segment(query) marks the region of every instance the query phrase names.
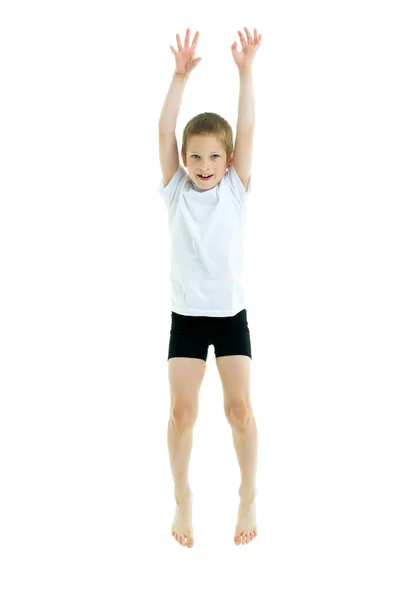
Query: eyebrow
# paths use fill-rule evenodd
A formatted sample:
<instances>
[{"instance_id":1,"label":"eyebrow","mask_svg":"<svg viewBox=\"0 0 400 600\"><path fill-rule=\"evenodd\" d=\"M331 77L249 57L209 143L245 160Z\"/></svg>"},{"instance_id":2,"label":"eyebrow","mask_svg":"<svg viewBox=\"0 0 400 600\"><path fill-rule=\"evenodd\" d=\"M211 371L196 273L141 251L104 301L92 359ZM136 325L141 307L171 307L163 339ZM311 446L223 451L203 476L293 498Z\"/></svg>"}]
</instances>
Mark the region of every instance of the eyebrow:
<instances>
[{"instance_id":1,"label":"eyebrow","mask_svg":"<svg viewBox=\"0 0 400 600\"><path fill-rule=\"evenodd\" d=\"M189 150L188 152L191 153L198 154L200 153L195 150ZM210 151L210 154L214 154L216 153L218 154L222 151Z\"/></svg>"}]
</instances>

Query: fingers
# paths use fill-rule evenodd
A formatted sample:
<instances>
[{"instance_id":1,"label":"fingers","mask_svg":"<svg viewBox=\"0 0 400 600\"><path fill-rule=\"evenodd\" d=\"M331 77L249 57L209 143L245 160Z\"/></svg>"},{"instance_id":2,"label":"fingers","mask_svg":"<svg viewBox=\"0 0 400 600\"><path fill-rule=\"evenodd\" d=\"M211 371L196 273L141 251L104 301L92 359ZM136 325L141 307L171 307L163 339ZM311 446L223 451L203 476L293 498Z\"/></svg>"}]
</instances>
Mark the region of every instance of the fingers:
<instances>
[{"instance_id":1,"label":"fingers","mask_svg":"<svg viewBox=\"0 0 400 600\"><path fill-rule=\"evenodd\" d=\"M244 27L244 29L246 33L247 38L247 42L250 44L252 43L252 39L249 29L246 27Z\"/></svg>"},{"instance_id":2,"label":"fingers","mask_svg":"<svg viewBox=\"0 0 400 600\"><path fill-rule=\"evenodd\" d=\"M195 49L196 47L197 42L199 35L199 31L197 31L193 40L192 44L192 48Z\"/></svg>"},{"instance_id":3,"label":"fingers","mask_svg":"<svg viewBox=\"0 0 400 600\"><path fill-rule=\"evenodd\" d=\"M185 38L184 45L185 49L189 47L190 35L190 28L187 28ZM177 43L178 49L178 51L182 51L183 48L179 34L176 34ZM199 31L197 31L193 40L192 45L192 46L193 51L196 47L197 42L199 35Z\"/></svg>"},{"instance_id":4,"label":"fingers","mask_svg":"<svg viewBox=\"0 0 400 600\"><path fill-rule=\"evenodd\" d=\"M189 27L186 31L185 42L185 47L188 47L189 45L190 35L190 31Z\"/></svg>"},{"instance_id":5,"label":"fingers","mask_svg":"<svg viewBox=\"0 0 400 600\"><path fill-rule=\"evenodd\" d=\"M250 31L247 27L244 27L245 33L246 31L247 43L243 35L240 30L238 30L238 34L242 45L242 49L247 45L245 44L253 45L253 40ZM260 44L261 40L261 34L258 34L256 29L254 29L254 44L256 45Z\"/></svg>"},{"instance_id":6,"label":"fingers","mask_svg":"<svg viewBox=\"0 0 400 600\"><path fill-rule=\"evenodd\" d=\"M238 30L238 34L242 45L242 51L246 45L246 42L244 37L240 30Z\"/></svg>"},{"instance_id":7,"label":"fingers","mask_svg":"<svg viewBox=\"0 0 400 600\"><path fill-rule=\"evenodd\" d=\"M258 34L257 29L254 29L254 41L249 29L245 26L244 29L246 34L247 42L244 36L240 30L238 30L238 33L242 47L242 51L248 45L252 45L259 46L261 42L261 34ZM184 49L190 49L194 52L196 48L197 43L199 36L199 31L197 31L193 39L191 46L189 46L190 42L190 28L187 28L183 48L179 33L176 36L178 51L179 53ZM236 49L237 43L238 42L234 42L231 47L232 49ZM171 45L170 47L175 56L176 52Z\"/></svg>"},{"instance_id":8,"label":"fingers","mask_svg":"<svg viewBox=\"0 0 400 600\"><path fill-rule=\"evenodd\" d=\"M189 47L190 37L190 28L187 28L186 32L185 41L185 47ZM196 45L199 35L199 31L197 31L193 39L192 44L192 48L194 49Z\"/></svg>"},{"instance_id":9,"label":"fingers","mask_svg":"<svg viewBox=\"0 0 400 600\"><path fill-rule=\"evenodd\" d=\"M256 45L260 44L261 40L261 34L259 34L257 33L257 29L254 29L254 41Z\"/></svg>"}]
</instances>

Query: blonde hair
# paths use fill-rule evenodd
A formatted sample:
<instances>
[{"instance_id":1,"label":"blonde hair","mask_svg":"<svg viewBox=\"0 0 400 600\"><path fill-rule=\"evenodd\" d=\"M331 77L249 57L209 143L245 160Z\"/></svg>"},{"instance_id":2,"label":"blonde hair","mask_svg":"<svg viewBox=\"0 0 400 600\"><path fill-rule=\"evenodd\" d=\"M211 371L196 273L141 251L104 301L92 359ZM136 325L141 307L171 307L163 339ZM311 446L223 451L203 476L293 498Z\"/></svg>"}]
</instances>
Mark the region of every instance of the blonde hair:
<instances>
[{"instance_id":1,"label":"blonde hair","mask_svg":"<svg viewBox=\"0 0 400 600\"><path fill-rule=\"evenodd\" d=\"M226 160L228 160L233 151L233 135L231 125L222 117L216 113L207 112L196 115L185 126L183 134L182 153L186 157L188 142L190 137L196 135L214 135L224 148L226 153Z\"/></svg>"}]
</instances>

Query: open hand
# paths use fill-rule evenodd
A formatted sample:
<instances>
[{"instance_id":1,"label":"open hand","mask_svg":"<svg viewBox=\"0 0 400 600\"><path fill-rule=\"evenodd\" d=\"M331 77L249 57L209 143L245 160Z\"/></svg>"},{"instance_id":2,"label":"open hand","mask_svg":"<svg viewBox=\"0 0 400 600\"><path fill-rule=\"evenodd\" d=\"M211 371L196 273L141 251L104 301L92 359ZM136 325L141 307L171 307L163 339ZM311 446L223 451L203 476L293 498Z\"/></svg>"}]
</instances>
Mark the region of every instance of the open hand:
<instances>
[{"instance_id":1,"label":"open hand","mask_svg":"<svg viewBox=\"0 0 400 600\"><path fill-rule=\"evenodd\" d=\"M184 46L183 48L182 46L179 34L176 34L178 50L178 53L171 45L170 47L175 57L176 63L176 73L186 74L190 73L198 64L202 59L199 57L195 59L194 56L199 35L198 30L196 33L191 46L189 46L190 35L190 31L189 27L186 31Z\"/></svg>"},{"instance_id":2,"label":"open hand","mask_svg":"<svg viewBox=\"0 0 400 600\"><path fill-rule=\"evenodd\" d=\"M239 37L242 45L242 50L240 53L237 49L237 44L236 40L232 45L231 48L234 60L240 71L251 67L253 61L256 53L259 48L261 44L261 34L258 35L256 29L254 29L254 41L248 28L244 27L247 37L247 43L244 37L240 30L238 30Z\"/></svg>"}]
</instances>

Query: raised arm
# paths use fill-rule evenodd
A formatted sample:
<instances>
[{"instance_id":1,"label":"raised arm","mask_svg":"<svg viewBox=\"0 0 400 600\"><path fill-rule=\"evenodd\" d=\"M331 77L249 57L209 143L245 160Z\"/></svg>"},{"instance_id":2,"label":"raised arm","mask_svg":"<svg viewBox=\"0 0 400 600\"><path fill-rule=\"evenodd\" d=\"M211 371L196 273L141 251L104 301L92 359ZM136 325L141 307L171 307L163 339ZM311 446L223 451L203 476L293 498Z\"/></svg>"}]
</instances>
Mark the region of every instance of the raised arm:
<instances>
[{"instance_id":1,"label":"raised arm","mask_svg":"<svg viewBox=\"0 0 400 600\"><path fill-rule=\"evenodd\" d=\"M179 168L179 156L177 140L175 131L178 116L185 86L191 72L197 65L202 58L193 59L199 34L198 31L193 40L192 46L189 46L190 34L190 29L187 29L183 48L178 34L176 35L177 39L178 53L171 45L170 47L175 57L176 63L176 68L166 97L164 103L159 120L159 154L164 186L166 186Z\"/></svg>"},{"instance_id":2,"label":"raised arm","mask_svg":"<svg viewBox=\"0 0 400 600\"><path fill-rule=\"evenodd\" d=\"M241 32L238 31L242 46L242 52L237 52L237 42L234 42L231 47L234 60L238 67L240 80L240 86L238 110L238 119L237 123L233 165L246 190L250 180L252 163L253 140L255 124L255 106L252 65L255 55L261 43L261 34L258 35L256 29L254 29L254 41L248 29L245 27L247 38L247 43Z\"/></svg>"},{"instance_id":3,"label":"raised arm","mask_svg":"<svg viewBox=\"0 0 400 600\"><path fill-rule=\"evenodd\" d=\"M175 132L178 115L184 90L188 76L181 74L175 72L172 79L162 110L159 122L159 157L164 186L165 188L179 167L179 155L176 134Z\"/></svg>"}]
</instances>

